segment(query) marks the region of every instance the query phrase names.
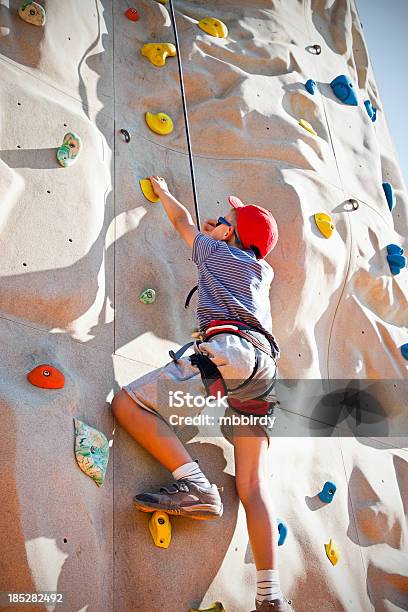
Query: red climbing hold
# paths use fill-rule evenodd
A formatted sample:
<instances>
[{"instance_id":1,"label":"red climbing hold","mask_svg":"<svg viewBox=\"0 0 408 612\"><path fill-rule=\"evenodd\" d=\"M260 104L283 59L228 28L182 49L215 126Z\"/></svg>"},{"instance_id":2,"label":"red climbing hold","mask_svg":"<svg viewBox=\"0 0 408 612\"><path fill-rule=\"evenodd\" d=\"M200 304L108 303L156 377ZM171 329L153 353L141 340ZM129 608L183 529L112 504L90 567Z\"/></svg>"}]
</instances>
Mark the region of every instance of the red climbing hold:
<instances>
[{"instance_id":1,"label":"red climbing hold","mask_svg":"<svg viewBox=\"0 0 408 612\"><path fill-rule=\"evenodd\" d=\"M139 15L138 11L134 8L128 8L125 14L128 19L132 21L138 21L139 19Z\"/></svg>"},{"instance_id":2,"label":"red climbing hold","mask_svg":"<svg viewBox=\"0 0 408 612\"><path fill-rule=\"evenodd\" d=\"M42 388L49 389L56 389L63 388L65 382L64 375L56 368L48 364L43 364L38 366L28 373L27 377L30 383L35 386Z\"/></svg>"}]
</instances>

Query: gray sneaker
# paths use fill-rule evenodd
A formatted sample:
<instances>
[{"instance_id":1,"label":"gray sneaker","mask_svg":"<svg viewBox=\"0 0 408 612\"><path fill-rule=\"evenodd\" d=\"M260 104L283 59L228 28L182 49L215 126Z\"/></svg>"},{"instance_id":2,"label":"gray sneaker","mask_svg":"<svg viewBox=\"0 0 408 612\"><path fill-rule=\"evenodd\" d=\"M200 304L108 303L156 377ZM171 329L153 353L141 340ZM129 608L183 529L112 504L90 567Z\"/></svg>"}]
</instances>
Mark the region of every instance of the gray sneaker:
<instances>
[{"instance_id":1,"label":"gray sneaker","mask_svg":"<svg viewBox=\"0 0 408 612\"><path fill-rule=\"evenodd\" d=\"M222 516L223 512L223 505L219 494L219 490L223 491L223 487L218 488L214 483L210 488L201 487L187 479L182 479L171 483L160 488L158 492L141 493L133 497L133 501L136 508L145 512L153 512L159 510L178 516L185 516L193 519L206 520L214 520Z\"/></svg>"},{"instance_id":2,"label":"gray sneaker","mask_svg":"<svg viewBox=\"0 0 408 612\"><path fill-rule=\"evenodd\" d=\"M256 610L251 612L295 612L291 605L292 601L285 598L284 596L283 599L275 599L271 601L263 600L261 604L255 599Z\"/></svg>"}]
</instances>

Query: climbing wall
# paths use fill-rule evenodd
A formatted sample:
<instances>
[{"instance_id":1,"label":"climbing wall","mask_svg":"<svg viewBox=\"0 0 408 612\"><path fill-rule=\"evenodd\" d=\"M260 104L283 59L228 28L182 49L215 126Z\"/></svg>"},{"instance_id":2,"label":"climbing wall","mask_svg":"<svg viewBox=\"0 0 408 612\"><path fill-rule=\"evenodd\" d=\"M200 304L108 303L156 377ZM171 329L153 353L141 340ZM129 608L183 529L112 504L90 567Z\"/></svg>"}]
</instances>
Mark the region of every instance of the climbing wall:
<instances>
[{"instance_id":1,"label":"climbing wall","mask_svg":"<svg viewBox=\"0 0 408 612\"><path fill-rule=\"evenodd\" d=\"M137 1L138 22L124 16L131 3L120 0L46 1L44 26L31 25L18 16L19 1L0 0L0 191L0 337L2 356L0 363L0 542L0 591L59 591L66 599L57 609L69 612L182 611L221 600L229 612L246 612L254 608L255 572L243 511L235 493L233 447L221 434L210 437L195 427L184 427L179 435L212 481L223 487L224 516L212 524L174 518L170 548L155 548L148 529L148 516L133 510L132 495L162 485L170 476L112 418L109 401L122 385L168 361L168 351L187 341L195 328L194 305L186 312L183 299L197 278L189 250L177 238L160 205L147 202L138 181L154 173L165 176L174 194L194 213L193 188L177 58L169 56L159 69L139 52L146 42L176 43L168 6L152 0ZM295 610L408 610L408 429L406 421L408 363L401 348L408 342L407 313L408 278L404 260L391 271L387 245L408 249L408 202L353 0L233 0L201 2L174 0L199 206L202 218L225 214L229 193L272 210L279 227L279 242L268 260L275 272L271 295L273 331L281 347L278 392L281 402L269 456L268 477L277 514L289 528L286 542L279 548L282 591L293 599ZM77 467L74 451L74 417L105 433L111 450L105 480L100 488ZM45 363L64 374L65 387L50 390L31 385L26 374ZM69 130L80 136L83 148L70 167L60 166L55 155ZM145 112L169 114L175 126L171 135L156 135L146 125ZM329 84L341 74L351 80L359 104L344 104ZM215 16L228 27L228 37L219 39L198 28L199 20ZM327 239L315 223L315 213L328 214L335 228ZM338 487L332 503L322 503L317 496L326 480ZM333 567L323 546L333 539L341 557ZM141 291L155 288L157 301L147 306L138 299ZM395 207L387 202L382 183L390 183L396 198ZM363 102L368 100L377 111L374 123ZM304 88L308 78L317 83L314 95ZM301 119L311 124L315 135L298 124ZM365 388L362 404L355 399L358 388Z\"/></svg>"}]
</instances>

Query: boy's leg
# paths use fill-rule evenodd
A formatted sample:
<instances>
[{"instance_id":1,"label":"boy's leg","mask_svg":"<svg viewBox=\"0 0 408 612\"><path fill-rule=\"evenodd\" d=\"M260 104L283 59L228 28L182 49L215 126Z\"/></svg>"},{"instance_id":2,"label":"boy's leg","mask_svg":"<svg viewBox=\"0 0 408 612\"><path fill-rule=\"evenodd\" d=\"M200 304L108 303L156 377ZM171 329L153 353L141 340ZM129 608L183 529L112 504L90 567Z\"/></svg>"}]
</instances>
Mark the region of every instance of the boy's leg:
<instances>
[{"instance_id":1,"label":"boy's leg","mask_svg":"<svg viewBox=\"0 0 408 612\"><path fill-rule=\"evenodd\" d=\"M293 612L291 601L286 599L281 592L278 565L278 530L267 480L267 453L269 442L266 434L261 427L239 425L233 427L233 438L235 459L236 485L239 496L245 509L249 536L257 570L257 590L255 600L256 608L255 612ZM240 435L236 435L239 429Z\"/></svg>"},{"instance_id":2,"label":"boy's leg","mask_svg":"<svg viewBox=\"0 0 408 612\"><path fill-rule=\"evenodd\" d=\"M168 426L166 422L158 417L139 406L129 395L126 391L122 390L114 396L112 403L112 411L118 423L142 446L167 469L172 472L185 463L192 462L193 460L173 430Z\"/></svg>"},{"instance_id":3,"label":"boy's leg","mask_svg":"<svg viewBox=\"0 0 408 612\"><path fill-rule=\"evenodd\" d=\"M268 483L266 478L268 441L265 432L264 434L259 426L259 435L255 435L251 426L240 425L234 426L233 435L236 480L237 491L246 513L248 533L257 570L278 568L277 556L278 552L278 530Z\"/></svg>"},{"instance_id":4,"label":"boy's leg","mask_svg":"<svg viewBox=\"0 0 408 612\"><path fill-rule=\"evenodd\" d=\"M172 483L152 492L140 493L133 498L134 504L138 509L147 512L162 510L171 514L204 520L213 520L222 516L223 512L223 505L216 485L209 482L198 466L198 462L192 459L175 433L160 416L146 410L130 397L128 393L122 389L112 400L112 411L119 424L127 430L129 434L165 467L172 472L177 483Z\"/></svg>"}]
</instances>

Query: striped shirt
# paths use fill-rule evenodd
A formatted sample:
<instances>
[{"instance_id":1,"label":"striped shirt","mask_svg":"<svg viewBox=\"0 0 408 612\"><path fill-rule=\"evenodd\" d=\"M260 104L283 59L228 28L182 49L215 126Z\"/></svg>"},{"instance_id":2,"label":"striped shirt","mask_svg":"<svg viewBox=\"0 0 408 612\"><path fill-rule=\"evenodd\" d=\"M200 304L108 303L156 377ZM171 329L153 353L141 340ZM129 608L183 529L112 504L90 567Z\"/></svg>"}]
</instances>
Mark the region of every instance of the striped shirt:
<instances>
[{"instance_id":1,"label":"striped shirt","mask_svg":"<svg viewBox=\"0 0 408 612\"><path fill-rule=\"evenodd\" d=\"M197 318L200 330L205 330L213 319L234 319L256 327L266 335L275 347L279 358L279 348L276 339L272 333L272 322L270 308L269 293L274 274L272 267L262 259L258 260L252 250L244 250L230 246L225 241L217 240L205 234L199 233L194 240L192 251L192 260L197 265L199 273Z\"/></svg>"}]
</instances>

